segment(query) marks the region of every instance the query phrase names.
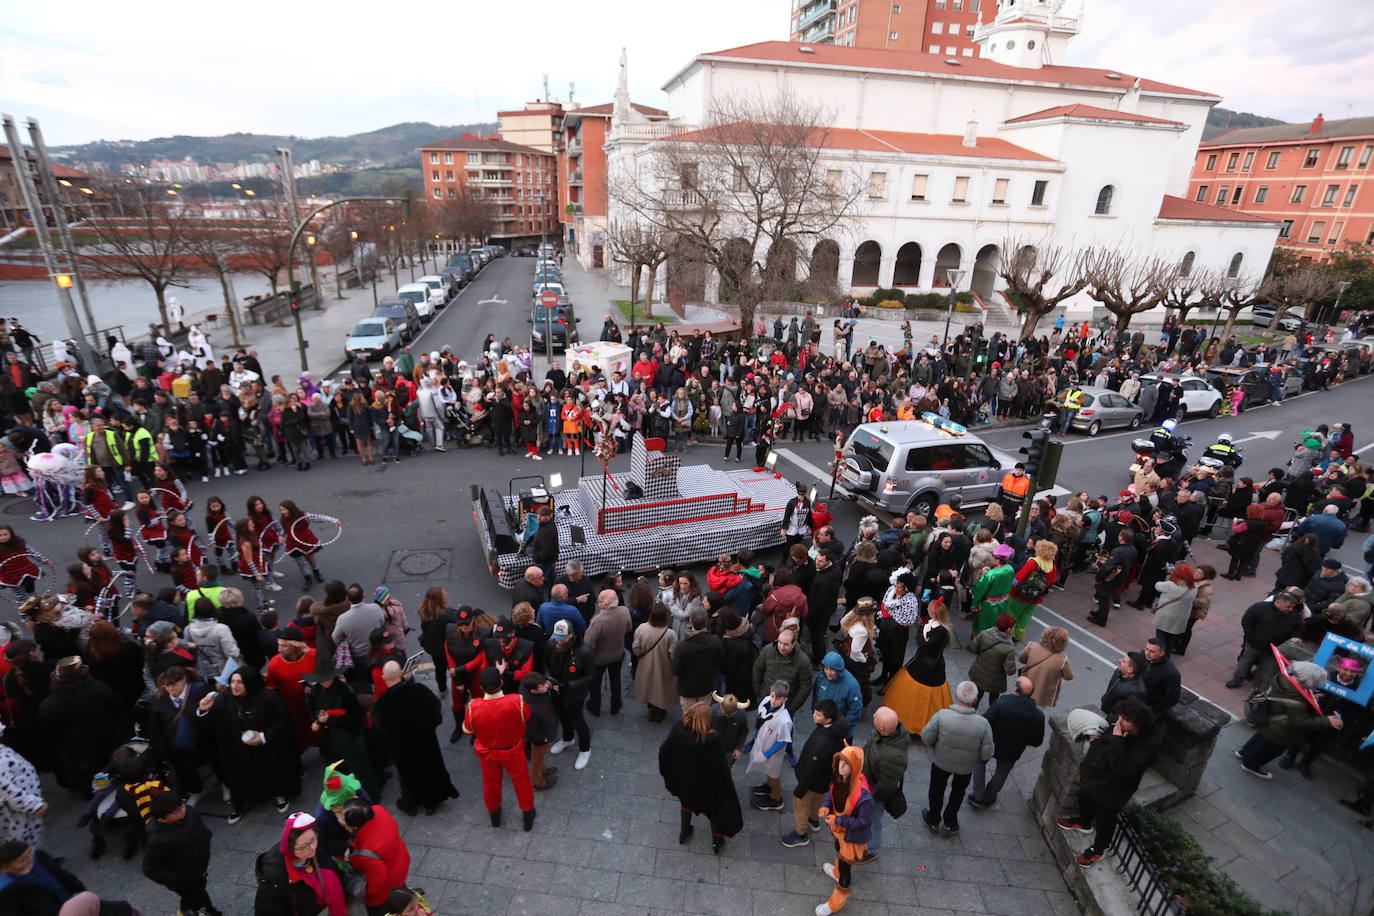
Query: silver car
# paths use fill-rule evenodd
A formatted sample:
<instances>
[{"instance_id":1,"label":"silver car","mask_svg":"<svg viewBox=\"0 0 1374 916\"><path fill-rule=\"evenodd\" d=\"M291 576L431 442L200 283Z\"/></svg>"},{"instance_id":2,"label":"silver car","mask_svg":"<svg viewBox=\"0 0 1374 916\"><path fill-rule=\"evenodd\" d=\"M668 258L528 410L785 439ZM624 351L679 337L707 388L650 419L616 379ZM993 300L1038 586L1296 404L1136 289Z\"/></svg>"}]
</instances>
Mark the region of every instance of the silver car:
<instances>
[{"instance_id":1,"label":"silver car","mask_svg":"<svg viewBox=\"0 0 1374 916\"><path fill-rule=\"evenodd\" d=\"M1018 459L989 445L963 427L927 413L921 420L861 424L850 436L841 453L837 482L849 497L874 510L898 515L911 511L931 517L937 507L957 494L967 509L989 503L996 498L1003 475L1014 467Z\"/></svg>"},{"instance_id":2,"label":"silver car","mask_svg":"<svg viewBox=\"0 0 1374 916\"><path fill-rule=\"evenodd\" d=\"M1071 423L1071 429L1085 432L1090 436L1096 436L1102 429L1121 427L1132 429L1139 427L1142 421L1143 411L1123 396L1109 389L1089 386L1079 388L1083 393L1082 405Z\"/></svg>"}]
</instances>

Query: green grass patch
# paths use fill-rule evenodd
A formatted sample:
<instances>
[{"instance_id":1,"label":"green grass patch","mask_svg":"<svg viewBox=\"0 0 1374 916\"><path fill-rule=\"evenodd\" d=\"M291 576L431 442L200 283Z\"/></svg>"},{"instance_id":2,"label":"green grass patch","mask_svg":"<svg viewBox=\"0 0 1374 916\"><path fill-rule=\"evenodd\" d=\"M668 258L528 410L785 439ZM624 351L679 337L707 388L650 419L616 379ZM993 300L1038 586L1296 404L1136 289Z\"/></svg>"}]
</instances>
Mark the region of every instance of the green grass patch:
<instances>
[{"instance_id":1,"label":"green grass patch","mask_svg":"<svg viewBox=\"0 0 1374 916\"><path fill-rule=\"evenodd\" d=\"M673 324L678 323L678 319L666 303L656 303L654 307L655 313L651 315L645 315L643 311L644 303L639 303L634 306L633 319L634 324L654 323L661 324ZM616 305L619 310L622 322L628 326L631 322L631 313L629 300L615 300Z\"/></svg>"}]
</instances>

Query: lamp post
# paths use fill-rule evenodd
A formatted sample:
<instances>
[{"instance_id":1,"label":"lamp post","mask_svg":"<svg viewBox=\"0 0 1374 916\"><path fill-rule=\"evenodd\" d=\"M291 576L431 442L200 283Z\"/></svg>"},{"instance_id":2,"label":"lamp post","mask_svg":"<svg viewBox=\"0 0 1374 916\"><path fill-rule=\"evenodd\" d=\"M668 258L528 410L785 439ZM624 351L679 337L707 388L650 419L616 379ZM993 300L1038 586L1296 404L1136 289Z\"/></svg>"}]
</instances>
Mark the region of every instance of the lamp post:
<instances>
[{"instance_id":1,"label":"lamp post","mask_svg":"<svg viewBox=\"0 0 1374 916\"><path fill-rule=\"evenodd\" d=\"M941 344L942 352L947 345L950 323L955 305L955 300L957 288L967 271L959 268L946 269L946 274L949 290L947 313Z\"/></svg>"}]
</instances>

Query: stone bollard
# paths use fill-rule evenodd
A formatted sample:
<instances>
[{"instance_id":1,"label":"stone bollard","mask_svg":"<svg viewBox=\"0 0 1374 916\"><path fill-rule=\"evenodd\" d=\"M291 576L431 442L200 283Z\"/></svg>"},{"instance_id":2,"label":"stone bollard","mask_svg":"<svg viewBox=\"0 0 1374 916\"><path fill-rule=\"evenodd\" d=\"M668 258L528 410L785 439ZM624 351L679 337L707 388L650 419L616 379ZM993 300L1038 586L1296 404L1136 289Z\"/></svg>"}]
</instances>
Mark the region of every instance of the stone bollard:
<instances>
[{"instance_id":1,"label":"stone bollard","mask_svg":"<svg viewBox=\"0 0 1374 916\"><path fill-rule=\"evenodd\" d=\"M1219 732L1230 722L1230 714L1185 688L1179 703L1165 714L1162 721L1165 732L1165 739L1153 768L1165 780L1173 786L1174 792L1152 802L1163 809L1180 803L1195 794L1207 764L1213 754Z\"/></svg>"}]
</instances>

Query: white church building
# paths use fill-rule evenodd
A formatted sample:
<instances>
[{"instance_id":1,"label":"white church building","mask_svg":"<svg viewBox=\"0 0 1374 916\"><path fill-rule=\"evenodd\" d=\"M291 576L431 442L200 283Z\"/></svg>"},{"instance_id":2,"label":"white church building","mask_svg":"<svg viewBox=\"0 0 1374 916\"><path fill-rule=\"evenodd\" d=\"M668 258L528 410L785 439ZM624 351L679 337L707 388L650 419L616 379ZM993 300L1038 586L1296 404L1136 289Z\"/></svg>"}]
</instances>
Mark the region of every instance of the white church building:
<instances>
[{"instance_id":1,"label":"white church building","mask_svg":"<svg viewBox=\"0 0 1374 916\"><path fill-rule=\"evenodd\" d=\"M629 106L623 73L606 145L608 175L631 173L667 139L703 125L717 99L766 97L781 91L819 103L834 116L825 140L827 165L857 173L864 186L860 215L841 237L817 240L814 250L798 254L814 270L835 271L838 288L861 296L880 286L920 292L949 290L949 270L964 270L958 289L971 289L987 304L1000 298L995 266L1000 248L1008 239L1055 242L1066 247L1111 246L1179 262L1186 269L1210 268L1242 281L1257 280L1267 265L1280 224L1184 198L1208 110L1221 100L1217 95L1114 71L1064 65L1067 43L1080 30L1081 16L1058 15L1061 0L1001 0L996 18L976 27L981 58L770 41L699 55L665 83L670 119L650 122ZM635 219L612 195L607 205L610 225ZM697 293L713 301L718 281L708 276ZM1089 310L1093 302L1082 294L1068 304L1074 313Z\"/></svg>"}]
</instances>

